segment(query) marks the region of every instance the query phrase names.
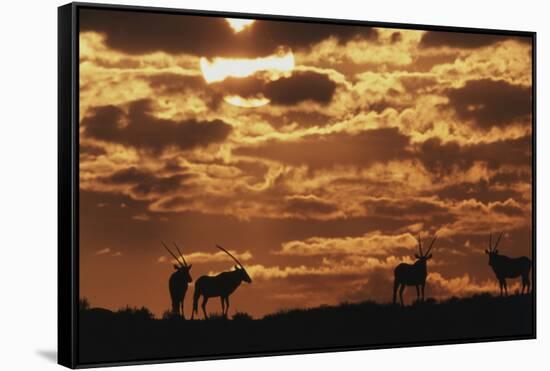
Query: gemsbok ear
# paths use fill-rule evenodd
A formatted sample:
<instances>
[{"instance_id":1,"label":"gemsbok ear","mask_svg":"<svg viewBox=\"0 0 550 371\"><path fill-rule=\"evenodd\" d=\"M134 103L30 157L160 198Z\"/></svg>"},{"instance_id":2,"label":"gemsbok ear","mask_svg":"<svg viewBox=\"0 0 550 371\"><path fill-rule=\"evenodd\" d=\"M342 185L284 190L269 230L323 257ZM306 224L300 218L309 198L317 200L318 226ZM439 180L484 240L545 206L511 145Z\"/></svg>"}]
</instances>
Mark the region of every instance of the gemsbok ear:
<instances>
[{"instance_id":1,"label":"gemsbok ear","mask_svg":"<svg viewBox=\"0 0 550 371\"><path fill-rule=\"evenodd\" d=\"M174 266L173 264L174 269L178 270L180 267L179 266L174 264Z\"/></svg>"},{"instance_id":2,"label":"gemsbok ear","mask_svg":"<svg viewBox=\"0 0 550 371\"><path fill-rule=\"evenodd\" d=\"M413 256L417 259L420 259L420 256L417 254L416 254Z\"/></svg>"},{"instance_id":3,"label":"gemsbok ear","mask_svg":"<svg viewBox=\"0 0 550 371\"><path fill-rule=\"evenodd\" d=\"M485 252L487 254L489 254L489 250L486 249Z\"/></svg>"},{"instance_id":4,"label":"gemsbok ear","mask_svg":"<svg viewBox=\"0 0 550 371\"><path fill-rule=\"evenodd\" d=\"M432 258L432 254L431 253L425 258L427 259L431 259Z\"/></svg>"},{"instance_id":5,"label":"gemsbok ear","mask_svg":"<svg viewBox=\"0 0 550 371\"><path fill-rule=\"evenodd\" d=\"M189 264L188 266L188 270L190 270L192 268L192 264Z\"/></svg>"},{"instance_id":6,"label":"gemsbok ear","mask_svg":"<svg viewBox=\"0 0 550 371\"><path fill-rule=\"evenodd\" d=\"M236 265L234 265L235 270L239 270L239 267Z\"/></svg>"},{"instance_id":7,"label":"gemsbok ear","mask_svg":"<svg viewBox=\"0 0 550 371\"><path fill-rule=\"evenodd\" d=\"M495 249L494 252L496 254L498 254L499 250L497 249Z\"/></svg>"}]
</instances>

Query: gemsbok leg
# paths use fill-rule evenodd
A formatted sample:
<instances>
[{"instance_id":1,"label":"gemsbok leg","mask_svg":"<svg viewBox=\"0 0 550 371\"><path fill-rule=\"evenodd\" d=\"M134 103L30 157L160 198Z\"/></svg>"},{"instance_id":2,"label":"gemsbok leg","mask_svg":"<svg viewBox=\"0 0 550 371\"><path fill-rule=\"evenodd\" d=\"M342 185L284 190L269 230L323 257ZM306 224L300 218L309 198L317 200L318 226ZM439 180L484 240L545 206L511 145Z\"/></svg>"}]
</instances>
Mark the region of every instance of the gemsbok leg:
<instances>
[{"instance_id":1,"label":"gemsbok leg","mask_svg":"<svg viewBox=\"0 0 550 371\"><path fill-rule=\"evenodd\" d=\"M417 301L417 302L420 301L420 285L416 285Z\"/></svg>"},{"instance_id":2,"label":"gemsbok leg","mask_svg":"<svg viewBox=\"0 0 550 371\"><path fill-rule=\"evenodd\" d=\"M227 296L226 298L225 296L225 300L226 304L225 306L226 314L225 312L226 318L228 313L229 307L229 296Z\"/></svg>"},{"instance_id":3,"label":"gemsbok leg","mask_svg":"<svg viewBox=\"0 0 550 371\"><path fill-rule=\"evenodd\" d=\"M529 294L530 288L530 281L528 275L523 275L522 278L522 288L521 292L522 296L524 294L524 290L527 289L527 294Z\"/></svg>"},{"instance_id":4,"label":"gemsbok leg","mask_svg":"<svg viewBox=\"0 0 550 371\"><path fill-rule=\"evenodd\" d=\"M421 291L422 301L426 300L425 299L425 284L422 284L421 287Z\"/></svg>"},{"instance_id":5,"label":"gemsbok leg","mask_svg":"<svg viewBox=\"0 0 550 371\"><path fill-rule=\"evenodd\" d=\"M208 298L205 296L203 296L203 300L201 305L203 312L205 320L206 319L208 319L207 313L206 310L206 305L208 301Z\"/></svg>"},{"instance_id":6,"label":"gemsbok leg","mask_svg":"<svg viewBox=\"0 0 550 371\"><path fill-rule=\"evenodd\" d=\"M222 316L225 316L225 305L224 298L220 296L220 299L222 311Z\"/></svg>"},{"instance_id":7,"label":"gemsbok leg","mask_svg":"<svg viewBox=\"0 0 550 371\"><path fill-rule=\"evenodd\" d=\"M405 305L403 303L403 292L405 288L405 285L403 284L402 283L399 289L399 293L400 301L401 306Z\"/></svg>"}]
</instances>

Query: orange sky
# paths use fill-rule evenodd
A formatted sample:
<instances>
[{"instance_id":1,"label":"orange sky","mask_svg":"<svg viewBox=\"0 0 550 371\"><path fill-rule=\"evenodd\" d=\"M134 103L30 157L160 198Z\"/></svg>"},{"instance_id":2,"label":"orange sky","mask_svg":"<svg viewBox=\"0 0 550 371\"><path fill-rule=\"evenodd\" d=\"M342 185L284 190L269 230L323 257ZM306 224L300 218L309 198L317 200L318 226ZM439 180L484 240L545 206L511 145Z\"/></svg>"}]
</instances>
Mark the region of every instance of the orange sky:
<instances>
[{"instance_id":1,"label":"orange sky","mask_svg":"<svg viewBox=\"0 0 550 371\"><path fill-rule=\"evenodd\" d=\"M231 311L246 311L256 316L286 308L365 300L390 301L392 270L401 261L411 262L417 245L414 237L419 233L439 236L430 265L426 296L443 297L497 290L484 253L490 231L505 233L499 249L507 255L531 255L532 202L531 175L531 40L527 38L273 21L231 22L223 18L92 10L80 10L80 291L93 305L116 309L125 305L149 307L157 316L170 307L166 281L173 270L160 241L176 241L182 246L194 278L228 269L233 265L213 247L217 242L239 255L254 281L251 285L243 284L232 297ZM217 300L208 305L210 311L221 311ZM187 295L185 312L190 314L191 294Z\"/></svg>"}]
</instances>

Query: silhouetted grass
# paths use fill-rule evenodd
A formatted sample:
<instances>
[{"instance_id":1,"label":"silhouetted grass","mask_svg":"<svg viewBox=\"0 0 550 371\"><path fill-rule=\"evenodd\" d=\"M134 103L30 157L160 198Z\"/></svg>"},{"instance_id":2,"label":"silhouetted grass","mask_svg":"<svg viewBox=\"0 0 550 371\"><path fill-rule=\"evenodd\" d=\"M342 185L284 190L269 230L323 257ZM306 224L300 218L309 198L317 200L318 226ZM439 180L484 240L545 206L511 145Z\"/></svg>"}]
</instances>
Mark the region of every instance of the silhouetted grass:
<instances>
[{"instance_id":1,"label":"silhouetted grass","mask_svg":"<svg viewBox=\"0 0 550 371\"><path fill-rule=\"evenodd\" d=\"M329 348L354 347L370 348L405 344L412 345L428 342L452 342L514 338L528 338L533 335L532 296L493 297L487 293L466 298L453 298L440 302L430 299L406 307L369 301L358 303L345 303L335 306L323 306L315 308L286 310L268 315L261 319L254 319L246 313L237 313L230 319L214 315L211 320L186 321L179 318L154 319L146 308L126 308L116 312L95 308L82 310L80 317L80 352L81 362L146 360L151 359L231 355L235 354L285 351L320 350Z\"/></svg>"}]
</instances>

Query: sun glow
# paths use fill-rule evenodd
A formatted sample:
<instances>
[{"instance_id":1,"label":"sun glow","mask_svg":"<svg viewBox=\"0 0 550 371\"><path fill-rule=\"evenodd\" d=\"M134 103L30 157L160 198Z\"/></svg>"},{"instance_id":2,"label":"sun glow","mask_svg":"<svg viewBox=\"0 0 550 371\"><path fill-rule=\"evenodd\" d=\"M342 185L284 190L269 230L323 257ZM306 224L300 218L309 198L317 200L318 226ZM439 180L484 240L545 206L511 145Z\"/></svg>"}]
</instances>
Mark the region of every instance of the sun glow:
<instances>
[{"instance_id":1,"label":"sun glow","mask_svg":"<svg viewBox=\"0 0 550 371\"><path fill-rule=\"evenodd\" d=\"M245 19L230 18L226 18L226 20L235 33L241 32L243 30L247 27L251 25L255 20Z\"/></svg>"},{"instance_id":2,"label":"sun glow","mask_svg":"<svg viewBox=\"0 0 550 371\"><path fill-rule=\"evenodd\" d=\"M268 76L273 80L280 78L282 75L286 75L294 69L295 63L293 52L283 52L270 56L262 58L250 59L241 59L215 58L211 61L204 57L200 57L200 69L207 83L220 82L229 77L233 77L242 78L250 76L257 72L264 71L268 72Z\"/></svg>"},{"instance_id":3,"label":"sun glow","mask_svg":"<svg viewBox=\"0 0 550 371\"><path fill-rule=\"evenodd\" d=\"M225 96L223 100L230 104L238 107L249 108L254 108L263 106L269 103L271 101L264 97L248 98L244 98L237 95Z\"/></svg>"}]
</instances>

